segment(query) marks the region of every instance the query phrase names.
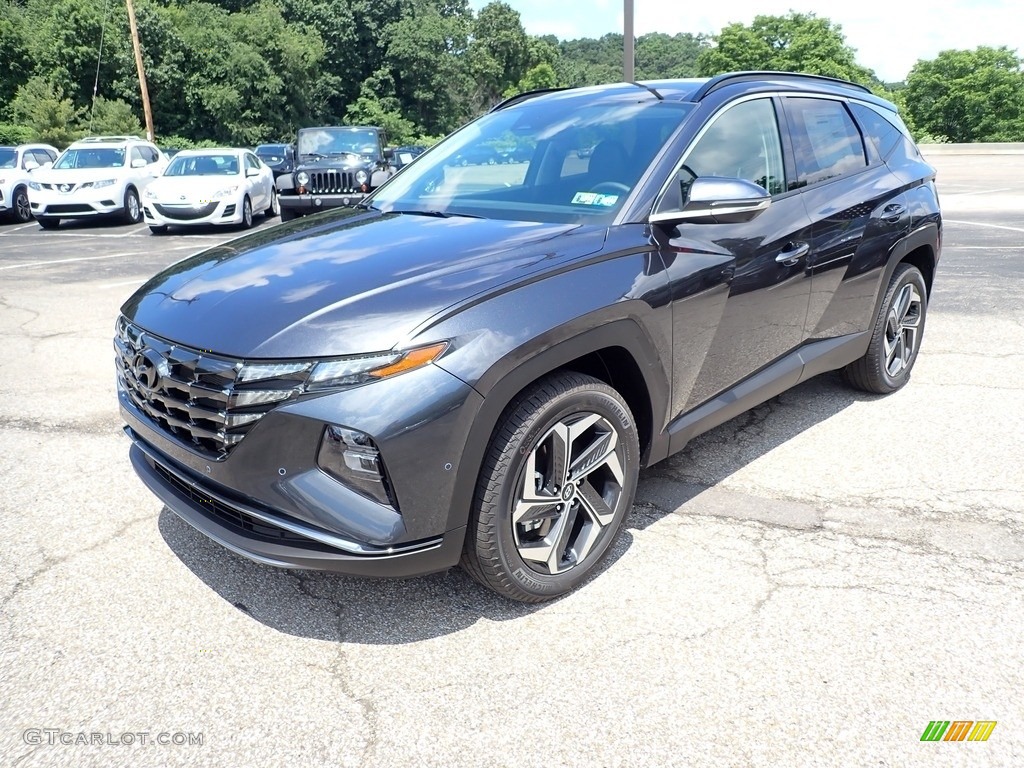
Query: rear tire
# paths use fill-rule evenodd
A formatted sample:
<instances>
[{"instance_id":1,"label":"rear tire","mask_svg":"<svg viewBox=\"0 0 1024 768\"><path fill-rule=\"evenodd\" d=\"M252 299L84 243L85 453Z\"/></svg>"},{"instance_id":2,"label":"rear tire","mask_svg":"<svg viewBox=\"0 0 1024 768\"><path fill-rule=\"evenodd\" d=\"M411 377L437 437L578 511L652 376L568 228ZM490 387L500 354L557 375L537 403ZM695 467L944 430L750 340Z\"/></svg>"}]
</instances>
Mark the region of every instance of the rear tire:
<instances>
[{"instance_id":1,"label":"rear tire","mask_svg":"<svg viewBox=\"0 0 1024 768\"><path fill-rule=\"evenodd\" d=\"M475 580L506 597L525 602L542 602L566 593L585 581L604 559L619 534L634 498L639 470L639 443L635 420L620 394L599 380L573 371L547 376L519 395L507 408L492 437L479 476L461 564Z\"/></svg>"},{"instance_id":2,"label":"rear tire","mask_svg":"<svg viewBox=\"0 0 1024 768\"><path fill-rule=\"evenodd\" d=\"M926 284L920 271L911 264L901 263L896 268L880 306L866 355L842 369L843 377L849 385L857 389L876 394L888 394L902 388L909 379L919 351L924 332L928 297Z\"/></svg>"},{"instance_id":3,"label":"rear tire","mask_svg":"<svg viewBox=\"0 0 1024 768\"><path fill-rule=\"evenodd\" d=\"M36 220L42 229L47 230L56 230L60 225L60 219L55 217L37 216Z\"/></svg>"},{"instance_id":4,"label":"rear tire","mask_svg":"<svg viewBox=\"0 0 1024 768\"><path fill-rule=\"evenodd\" d=\"M132 187L127 187L124 198L124 211L123 216L126 223L131 224L137 224L142 222L143 215L138 194L136 190Z\"/></svg>"}]
</instances>

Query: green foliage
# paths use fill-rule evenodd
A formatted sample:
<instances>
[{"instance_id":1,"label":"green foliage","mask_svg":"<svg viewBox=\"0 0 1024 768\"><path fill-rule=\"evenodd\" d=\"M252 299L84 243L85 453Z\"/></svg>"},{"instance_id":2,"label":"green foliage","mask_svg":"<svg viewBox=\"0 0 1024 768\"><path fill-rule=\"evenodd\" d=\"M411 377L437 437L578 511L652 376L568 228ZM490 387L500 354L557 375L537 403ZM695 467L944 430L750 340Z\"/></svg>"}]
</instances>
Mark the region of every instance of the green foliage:
<instances>
[{"instance_id":1,"label":"green foliage","mask_svg":"<svg viewBox=\"0 0 1024 768\"><path fill-rule=\"evenodd\" d=\"M1021 70L1021 60L1008 48L979 47L973 51L963 50L942 51L935 60L917 62L908 76L905 94L907 109L914 124L922 132L917 136L942 137L954 142L1024 141L1024 74Z\"/></svg>"},{"instance_id":2,"label":"green foliage","mask_svg":"<svg viewBox=\"0 0 1024 768\"><path fill-rule=\"evenodd\" d=\"M527 90L622 81L622 34L610 33L599 38L562 41L553 36L529 36L512 4L495 0L474 13L467 0L134 0L158 142L246 145L293 138L298 127L346 122L381 125L393 143L430 144L507 96ZM689 77L743 69L803 71L851 79L896 102L918 139L991 140L1024 138L1024 89L1019 60L1007 48L944 52L933 62L919 62L905 84L883 84L856 60L838 25L810 14L792 12L784 16L757 16L750 25L729 24L712 40L701 35L650 33L636 39L636 79ZM142 104L124 3L119 0L9 0L0 3L0 101L0 137L5 141L42 139L62 145L85 133L141 133Z\"/></svg>"},{"instance_id":3,"label":"green foliage","mask_svg":"<svg viewBox=\"0 0 1024 768\"><path fill-rule=\"evenodd\" d=\"M75 107L72 101L65 97L63 88L38 76L30 79L23 85L18 88L16 94L9 107L9 115L13 123L28 127L34 140L63 147L81 136L80 121L83 109Z\"/></svg>"},{"instance_id":4,"label":"green foliage","mask_svg":"<svg viewBox=\"0 0 1024 768\"><path fill-rule=\"evenodd\" d=\"M865 84L877 81L872 72L857 63L855 50L847 45L840 26L816 15L791 12L785 16L757 15L750 26L736 23L725 26L715 39L716 45L702 51L697 60L699 75L708 76L732 71L751 70L791 71L831 76Z\"/></svg>"}]
</instances>

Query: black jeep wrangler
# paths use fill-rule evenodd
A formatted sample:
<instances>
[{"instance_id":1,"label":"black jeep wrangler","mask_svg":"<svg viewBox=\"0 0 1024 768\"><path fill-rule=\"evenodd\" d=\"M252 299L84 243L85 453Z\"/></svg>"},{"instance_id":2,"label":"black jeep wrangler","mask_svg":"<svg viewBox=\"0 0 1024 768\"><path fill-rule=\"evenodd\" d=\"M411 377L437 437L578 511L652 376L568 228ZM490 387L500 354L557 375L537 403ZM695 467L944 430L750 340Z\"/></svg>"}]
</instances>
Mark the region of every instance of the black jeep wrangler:
<instances>
[{"instance_id":1,"label":"black jeep wrangler","mask_svg":"<svg viewBox=\"0 0 1024 768\"><path fill-rule=\"evenodd\" d=\"M392 176L396 171L392 164L393 150L385 148L386 138L382 128L365 126L351 127L307 127L298 131L296 167L293 173L283 175L277 180L282 222L307 214L330 208L355 205L367 194Z\"/></svg>"}]
</instances>

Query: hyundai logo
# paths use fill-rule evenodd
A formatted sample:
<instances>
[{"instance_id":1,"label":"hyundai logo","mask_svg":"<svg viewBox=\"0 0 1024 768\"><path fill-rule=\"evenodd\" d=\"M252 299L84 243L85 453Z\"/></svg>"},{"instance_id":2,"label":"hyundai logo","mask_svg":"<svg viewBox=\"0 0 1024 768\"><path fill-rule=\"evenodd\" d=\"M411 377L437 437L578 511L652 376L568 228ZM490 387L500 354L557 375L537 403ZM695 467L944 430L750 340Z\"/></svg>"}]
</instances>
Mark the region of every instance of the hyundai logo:
<instances>
[{"instance_id":1,"label":"hyundai logo","mask_svg":"<svg viewBox=\"0 0 1024 768\"><path fill-rule=\"evenodd\" d=\"M144 395L148 398L155 392L159 390L162 377L166 372L166 362L154 350L148 349L137 353L131 362L131 368L137 382Z\"/></svg>"}]
</instances>

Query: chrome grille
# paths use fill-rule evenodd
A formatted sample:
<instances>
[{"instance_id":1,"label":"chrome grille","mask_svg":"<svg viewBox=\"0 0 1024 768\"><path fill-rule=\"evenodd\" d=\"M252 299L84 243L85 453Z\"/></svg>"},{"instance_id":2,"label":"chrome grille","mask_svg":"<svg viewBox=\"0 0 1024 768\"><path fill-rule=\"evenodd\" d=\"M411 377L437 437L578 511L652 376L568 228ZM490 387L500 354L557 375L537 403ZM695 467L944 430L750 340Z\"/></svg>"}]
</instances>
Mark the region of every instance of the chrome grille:
<instances>
[{"instance_id":1,"label":"chrome grille","mask_svg":"<svg viewBox=\"0 0 1024 768\"><path fill-rule=\"evenodd\" d=\"M309 191L313 194L331 194L354 193L358 191L354 171L327 170L310 172Z\"/></svg>"},{"instance_id":2,"label":"chrome grille","mask_svg":"<svg viewBox=\"0 0 1024 768\"><path fill-rule=\"evenodd\" d=\"M214 458L223 458L266 413L273 408L298 396L312 364L308 362L260 365L254 363L246 368L252 373L242 373L247 361L212 354L171 342L142 330L122 317L118 320L114 342L118 384L134 406L166 433L195 449Z\"/></svg>"}]
</instances>

